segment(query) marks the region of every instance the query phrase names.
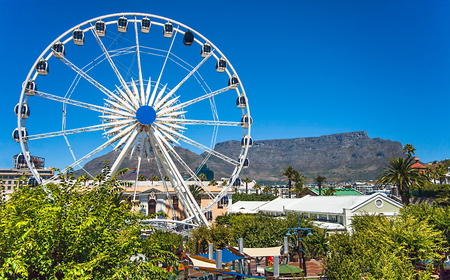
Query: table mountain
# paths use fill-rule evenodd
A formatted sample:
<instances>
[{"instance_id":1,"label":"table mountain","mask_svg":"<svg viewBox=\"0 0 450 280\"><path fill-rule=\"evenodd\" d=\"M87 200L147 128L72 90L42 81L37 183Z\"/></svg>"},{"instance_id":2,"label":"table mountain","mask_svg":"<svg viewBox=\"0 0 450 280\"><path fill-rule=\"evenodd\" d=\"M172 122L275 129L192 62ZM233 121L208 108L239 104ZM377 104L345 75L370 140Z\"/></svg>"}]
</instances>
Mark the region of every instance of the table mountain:
<instances>
[{"instance_id":1,"label":"table mountain","mask_svg":"<svg viewBox=\"0 0 450 280\"><path fill-rule=\"evenodd\" d=\"M369 138L366 131L342 133L317 137L298 138L254 141L253 147L249 149L248 157L251 165L241 173L241 178L248 177L261 183L268 184L286 181L279 173L286 167L290 165L307 177L309 182L312 182L312 178L318 175L326 176L328 182L335 181L374 179L380 174L389 157L403 157L403 148L400 142L375 138ZM222 177L228 177L234 167L226 162L212 156L206 165L215 172L215 177L218 181ZM240 142L235 140L216 143L215 150L232 158L238 158L241 149ZM177 152L193 170L200 164L206 153L199 155L181 147L176 147ZM101 170L103 161L108 158L112 162L119 152L110 152L110 153L92 160L83 167L93 174L98 174ZM141 169L143 174L148 177L152 174L152 163L143 159ZM121 167L127 167L132 168L137 166L137 156L125 158ZM129 172L123 179L130 179L134 176ZM155 161L153 165L154 174L158 173Z\"/></svg>"}]
</instances>

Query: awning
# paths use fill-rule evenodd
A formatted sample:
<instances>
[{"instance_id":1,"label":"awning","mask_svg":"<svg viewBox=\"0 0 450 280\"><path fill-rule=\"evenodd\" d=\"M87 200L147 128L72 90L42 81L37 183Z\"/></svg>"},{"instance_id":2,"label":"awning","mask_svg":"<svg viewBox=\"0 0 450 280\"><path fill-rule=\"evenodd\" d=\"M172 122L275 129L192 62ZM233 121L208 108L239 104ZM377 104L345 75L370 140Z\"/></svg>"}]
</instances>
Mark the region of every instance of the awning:
<instances>
[{"instance_id":1,"label":"awning","mask_svg":"<svg viewBox=\"0 0 450 280\"><path fill-rule=\"evenodd\" d=\"M224 263L228 263L236 260L243 259L244 259L244 257L240 257L232 253L231 253L227 248L222 251L222 262ZM208 258L208 254L200 254L199 256L203 257ZM216 260L216 253L213 254L213 259Z\"/></svg>"},{"instance_id":2,"label":"awning","mask_svg":"<svg viewBox=\"0 0 450 280\"><path fill-rule=\"evenodd\" d=\"M209 260L204 258L204 257L192 255L188 255L189 258L192 262L194 267L196 267L203 268L201 267L208 268L216 268L216 264L215 261Z\"/></svg>"},{"instance_id":3,"label":"awning","mask_svg":"<svg viewBox=\"0 0 450 280\"><path fill-rule=\"evenodd\" d=\"M243 252L248 255L255 258L256 257L278 256L280 255L281 247L283 246L278 246L278 247L258 248L243 248ZM237 247L233 247L233 248L238 249Z\"/></svg>"}]
</instances>

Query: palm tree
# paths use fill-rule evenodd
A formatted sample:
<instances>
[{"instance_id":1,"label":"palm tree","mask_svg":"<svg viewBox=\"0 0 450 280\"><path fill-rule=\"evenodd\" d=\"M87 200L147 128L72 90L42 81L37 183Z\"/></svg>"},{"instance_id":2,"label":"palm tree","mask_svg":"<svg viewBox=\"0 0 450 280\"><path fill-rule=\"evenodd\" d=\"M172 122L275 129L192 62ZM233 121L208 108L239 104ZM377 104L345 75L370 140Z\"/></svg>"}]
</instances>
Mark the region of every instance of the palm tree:
<instances>
[{"instance_id":1,"label":"palm tree","mask_svg":"<svg viewBox=\"0 0 450 280\"><path fill-rule=\"evenodd\" d=\"M159 177L155 175L153 175L150 180L152 183L153 186L153 182L156 181L160 181Z\"/></svg>"},{"instance_id":2,"label":"palm tree","mask_svg":"<svg viewBox=\"0 0 450 280\"><path fill-rule=\"evenodd\" d=\"M143 174L139 174L138 177L138 179L136 180L141 181L146 181L147 179Z\"/></svg>"},{"instance_id":3,"label":"palm tree","mask_svg":"<svg viewBox=\"0 0 450 280\"><path fill-rule=\"evenodd\" d=\"M447 169L444 164L439 164L436 168L435 170L436 176L439 180L440 184L442 184L442 179L445 179L445 174L447 173Z\"/></svg>"},{"instance_id":4,"label":"palm tree","mask_svg":"<svg viewBox=\"0 0 450 280\"><path fill-rule=\"evenodd\" d=\"M435 183L435 179L437 179L437 175L435 170L431 167L426 167L425 174L428 178L428 180L434 183Z\"/></svg>"},{"instance_id":5,"label":"palm tree","mask_svg":"<svg viewBox=\"0 0 450 280\"><path fill-rule=\"evenodd\" d=\"M409 144L407 144L404 146L403 153L408 153L408 154L410 157L412 153L414 156L416 149L412 146L414 145L407 143Z\"/></svg>"},{"instance_id":6,"label":"palm tree","mask_svg":"<svg viewBox=\"0 0 450 280\"><path fill-rule=\"evenodd\" d=\"M104 182L105 176L104 174L99 174L94 177L94 181L97 181L99 184L100 185L103 180Z\"/></svg>"},{"instance_id":7,"label":"palm tree","mask_svg":"<svg viewBox=\"0 0 450 280\"><path fill-rule=\"evenodd\" d=\"M273 194L278 196L279 192L278 188L274 188L272 191Z\"/></svg>"},{"instance_id":8,"label":"palm tree","mask_svg":"<svg viewBox=\"0 0 450 280\"><path fill-rule=\"evenodd\" d=\"M200 200L204 193L204 192L203 188L197 185L189 185L189 188L191 193L196 201Z\"/></svg>"},{"instance_id":9,"label":"palm tree","mask_svg":"<svg viewBox=\"0 0 450 280\"><path fill-rule=\"evenodd\" d=\"M210 186L214 186L218 185L217 181L214 179L212 179L209 183Z\"/></svg>"},{"instance_id":10,"label":"palm tree","mask_svg":"<svg viewBox=\"0 0 450 280\"><path fill-rule=\"evenodd\" d=\"M229 181L224 180L221 185L224 186L226 186L228 182Z\"/></svg>"},{"instance_id":11,"label":"palm tree","mask_svg":"<svg viewBox=\"0 0 450 280\"><path fill-rule=\"evenodd\" d=\"M296 193L297 197L300 197L307 192L307 188L303 186L303 181L307 179L307 178L300 173L301 172L296 171L292 179L292 180L294 183L294 192Z\"/></svg>"},{"instance_id":12,"label":"palm tree","mask_svg":"<svg viewBox=\"0 0 450 280\"><path fill-rule=\"evenodd\" d=\"M242 181L246 184L246 194L248 194L248 183L252 182L251 181L248 177L244 177L246 178Z\"/></svg>"},{"instance_id":13,"label":"palm tree","mask_svg":"<svg viewBox=\"0 0 450 280\"><path fill-rule=\"evenodd\" d=\"M325 190L324 191L323 195L326 196L331 196L335 195L336 191L337 192L335 188L331 187Z\"/></svg>"},{"instance_id":14,"label":"palm tree","mask_svg":"<svg viewBox=\"0 0 450 280\"><path fill-rule=\"evenodd\" d=\"M326 182L326 177L319 175L318 176L314 178L315 182L318 184L319 192L319 196L321 196L322 186L323 183Z\"/></svg>"},{"instance_id":15,"label":"palm tree","mask_svg":"<svg viewBox=\"0 0 450 280\"><path fill-rule=\"evenodd\" d=\"M414 158L411 156L409 154L407 158L392 158L388 159L387 167L385 168L383 173L379 175L377 183L378 186L383 186L388 184L392 184L398 187L399 192L401 196L402 203L409 206L410 188L416 186L420 186L426 183L427 179L425 175L421 174L418 169L411 167L415 162Z\"/></svg>"},{"instance_id":16,"label":"palm tree","mask_svg":"<svg viewBox=\"0 0 450 280\"><path fill-rule=\"evenodd\" d=\"M201 182L202 180L202 182L207 180L206 175L202 173L198 176L198 178Z\"/></svg>"},{"instance_id":17,"label":"palm tree","mask_svg":"<svg viewBox=\"0 0 450 280\"><path fill-rule=\"evenodd\" d=\"M257 182L256 182L253 187L256 191L257 194L259 192L257 191L261 191L261 187L259 183Z\"/></svg>"},{"instance_id":18,"label":"palm tree","mask_svg":"<svg viewBox=\"0 0 450 280\"><path fill-rule=\"evenodd\" d=\"M83 182L86 187L87 182L90 180L90 179L88 175L86 174L82 174L84 175L81 175L78 179L79 182Z\"/></svg>"},{"instance_id":19,"label":"palm tree","mask_svg":"<svg viewBox=\"0 0 450 280\"><path fill-rule=\"evenodd\" d=\"M271 192L271 188L269 186L265 186L263 189L263 193L265 194L269 194L267 193Z\"/></svg>"},{"instance_id":20,"label":"palm tree","mask_svg":"<svg viewBox=\"0 0 450 280\"><path fill-rule=\"evenodd\" d=\"M169 181L170 179L166 174L164 177L164 181Z\"/></svg>"},{"instance_id":21,"label":"palm tree","mask_svg":"<svg viewBox=\"0 0 450 280\"><path fill-rule=\"evenodd\" d=\"M294 170L292 166L287 166L284 171L281 172L282 177L283 176L286 176L288 181L289 198L291 198L291 191L290 193L291 188L291 184L292 178L294 175L296 171Z\"/></svg>"}]
</instances>

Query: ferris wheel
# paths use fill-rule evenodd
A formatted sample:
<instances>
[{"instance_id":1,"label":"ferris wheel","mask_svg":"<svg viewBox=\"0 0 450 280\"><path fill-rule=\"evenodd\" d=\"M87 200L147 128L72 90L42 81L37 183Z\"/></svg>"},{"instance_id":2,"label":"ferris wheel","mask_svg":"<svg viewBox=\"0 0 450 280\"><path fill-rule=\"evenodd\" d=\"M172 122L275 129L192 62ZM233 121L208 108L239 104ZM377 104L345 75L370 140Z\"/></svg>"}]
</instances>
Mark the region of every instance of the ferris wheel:
<instances>
[{"instance_id":1,"label":"ferris wheel","mask_svg":"<svg viewBox=\"0 0 450 280\"><path fill-rule=\"evenodd\" d=\"M239 182L239 173L250 164L246 154L253 141L250 135L252 122L247 97L240 78L228 59L211 41L195 30L179 22L161 16L142 13L121 13L107 15L91 19L75 26L56 38L40 55L31 68L23 84L19 102L16 106L17 126L13 133L13 139L21 145L22 152L17 159L18 164L26 164L32 173L34 182L46 184L58 179L57 174L51 178L41 178L31 156L35 147L50 146L59 157L66 155L72 160L61 172L65 172L71 168L81 168L88 159L116 149L116 157L112 163L110 174L114 175L119 169L125 157L138 153L137 177L142 159L154 159L161 177L168 177L171 185L183 207L188 221L194 221L199 224L208 224L205 214L226 195L232 186ZM211 202L201 210L191 193L185 179L187 173L193 181L200 182L198 175L175 149L178 145L202 152L204 164L213 157L230 166L229 180L219 193L213 194L201 184ZM240 141L240 152L238 157L231 157L214 150L217 139L231 140L226 137Z\"/></svg>"}]
</instances>

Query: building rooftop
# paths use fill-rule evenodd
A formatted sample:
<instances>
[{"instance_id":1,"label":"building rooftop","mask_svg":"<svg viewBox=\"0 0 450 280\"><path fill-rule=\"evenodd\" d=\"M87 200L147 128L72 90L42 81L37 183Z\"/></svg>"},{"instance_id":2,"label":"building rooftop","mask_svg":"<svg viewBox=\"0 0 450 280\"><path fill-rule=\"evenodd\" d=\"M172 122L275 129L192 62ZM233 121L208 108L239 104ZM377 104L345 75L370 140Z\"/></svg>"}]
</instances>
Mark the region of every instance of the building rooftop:
<instances>
[{"instance_id":1,"label":"building rooftop","mask_svg":"<svg viewBox=\"0 0 450 280\"><path fill-rule=\"evenodd\" d=\"M358 191L351 188L336 188L336 193L335 191L334 196L341 196L358 195L362 195L362 193L358 192ZM317 195L319 195L319 189L317 188L311 188L311 191L315 193ZM322 188L322 194L323 196L324 191L328 189L329 188Z\"/></svg>"},{"instance_id":2,"label":"building rooftop","mask_svg":"<svg viewBox=\"0 0 450 280\"><path fill-rule=\"evenodd\" d=\"M267 203L260 207L260 211L267 212L276 212L283 213L284 211L289 205L294 204L300 200L301 199L295 198L282 198L280 197Z\"/></svg>"}]
</instances>

